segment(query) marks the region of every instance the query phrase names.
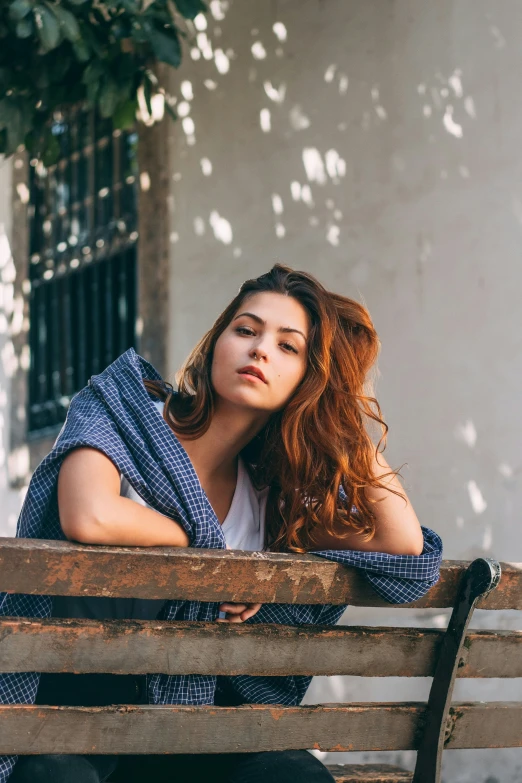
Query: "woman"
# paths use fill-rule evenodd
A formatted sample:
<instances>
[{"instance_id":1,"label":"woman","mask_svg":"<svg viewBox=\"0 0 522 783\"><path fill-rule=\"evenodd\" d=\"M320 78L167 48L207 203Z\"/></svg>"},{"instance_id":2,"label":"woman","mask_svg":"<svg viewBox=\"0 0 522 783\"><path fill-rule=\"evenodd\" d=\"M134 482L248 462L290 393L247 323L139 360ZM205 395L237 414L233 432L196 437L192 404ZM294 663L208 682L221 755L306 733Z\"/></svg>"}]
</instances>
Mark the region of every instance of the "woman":
<instances>
[{"instance_id":1,"label":"woman","mask_svg":"<svg viewBox=\"0 0 522 783\"><path fill-rule=\"evenodd\" d=\"M313 276L276 264L270 272L246 283L192 352L179 374L177 393L157 375L142 381L170 429L168 447L177 454L179 470L167 476L179 485L175 514L151 487L161 460L153 450L166 433L156 426L152 412L142 406L146 432L142 444L130 428L125 446L139 452L140 472L134 472L118 451L112 449L112 439L125 439L128 401L121 407L117 391L125 385L126 353L91 383L113 415L113 420L100 419L96 438L89 438L79 399L93 393L88 387L77 395L76 413L69 417L42 472L52 464L57 478L57 515L62 536L82 543L121 546L208 546L292 552L315 552L365 569L377 590L391 601L409 601L425 592L437 579L441 553L440 538L421 526L396 475L379 451L388 433L377 401L364 391L380 345L367 310L355 301L327 291ZM101 756L56 756L22 757L14 769L11 781L95 783L109 779L166 780L213 775L237 783L272 776L279 782L301 775L308 780L332 781L327 769L305 750L277 753L233 754L207 757L151 756L130 758ZM37 683L36 703L98 705L153 701L157 703L197 703L236 704L246 702L299 703L311 678L189 677L44 674ZM58 617L204 619L217 615L193 615L186 602L54 597L51 614ZM219 606L218 622L336 622L345 607L284 607L226 603ZM177 680L201 699L178 699L169 682ZM372 421L381 428L381 438L375 447L368 431ZM195 508L196 526L185 514L179 498ZM78 419L82 437L67 437ZM42 498L30 488L25 517L29 518L31 497ZM19 524L21 535L35 534ZM208 525L200 522L208 511ZM107 424L107 435L98 431Z\"/></svg>"}]
</instances>

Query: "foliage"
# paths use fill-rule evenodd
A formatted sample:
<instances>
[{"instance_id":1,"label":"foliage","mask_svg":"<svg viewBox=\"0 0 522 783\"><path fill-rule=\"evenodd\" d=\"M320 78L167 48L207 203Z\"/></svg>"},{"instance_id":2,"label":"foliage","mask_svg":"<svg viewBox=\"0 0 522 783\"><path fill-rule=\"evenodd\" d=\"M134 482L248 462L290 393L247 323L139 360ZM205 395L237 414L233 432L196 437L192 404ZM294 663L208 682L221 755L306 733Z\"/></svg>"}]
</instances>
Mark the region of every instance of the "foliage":
<instances>
[{"instance_id":1,"label":"foliage","mask_svg":"<svg viewBox=\"0 0 522 783\"><path fill-rule=\"evenodd\" d=\"M98 110L103 117L112 118L114 127L124 128L134 124L140 90L148 110L152 114L151 97L158 92L164 92L154 74L154 65L158 60L177 68L181 61L180 37L188 36L186 22L207 10L203 0L0 0L0 153L11 154L23 143L32 155L40 156L48 164L58 157L58 143L52 134L49 120L56 111L81 101ZM164 107L173 114L167 99Z\"/></svg>"}]
</instances>

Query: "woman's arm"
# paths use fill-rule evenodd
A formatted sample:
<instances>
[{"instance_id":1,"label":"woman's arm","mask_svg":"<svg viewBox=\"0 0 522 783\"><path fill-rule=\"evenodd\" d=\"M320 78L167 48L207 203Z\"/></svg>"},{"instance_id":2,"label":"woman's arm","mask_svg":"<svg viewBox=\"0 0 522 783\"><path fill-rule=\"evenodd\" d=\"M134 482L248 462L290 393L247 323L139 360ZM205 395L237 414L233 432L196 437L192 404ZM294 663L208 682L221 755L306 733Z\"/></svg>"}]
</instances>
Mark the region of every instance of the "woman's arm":
<instances>
[{"instance_id":1,"label":"woman's arm","mask_svg":"<svg viewBox=\"0 0 522 783\"><path fill-rule=\"evenodd\" d=\"M314 534L313 549L319 550L336 549L345 549L363 551L377 551L395 555L418 555L422 553L424 541L419 521L405 492L396 476L381 477L390 471L390 467L380 452L377 460L374 455L373 464L373 473L376 478L380 478L385 488L380 490L369 486L364 489L369 500L381 500L371 505L375 516L375 536L367 542L363 537L355 532L344 539L319 530ZM405 499L392 493L388 488L401 492Z\"/></svg>"},{"instance_id":2,"label":"woman's arm","mask_svg":"<svg viewBox=\"0 0 522 783\"><path fill-rule=\"evenodd\" d=\"M98 544L120 546L163 546L186 547L190 546L189 537L181 525L158 512L120 495L120 473L110 459L101 451L88 447L76 448L66 456L59 471L58 482L58 503L61 528L68 539L87 544Z\"/></svg>"}]
</instances>

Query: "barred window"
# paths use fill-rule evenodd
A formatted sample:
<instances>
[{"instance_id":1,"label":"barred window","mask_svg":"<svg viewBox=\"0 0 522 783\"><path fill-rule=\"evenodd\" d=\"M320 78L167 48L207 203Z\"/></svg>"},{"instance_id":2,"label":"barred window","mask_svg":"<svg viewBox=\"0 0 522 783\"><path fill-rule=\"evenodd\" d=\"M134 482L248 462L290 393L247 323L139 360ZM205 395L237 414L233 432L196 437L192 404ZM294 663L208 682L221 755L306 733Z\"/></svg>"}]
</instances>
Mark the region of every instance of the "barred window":
<instances>
[{"instance_id":1,"label":"barred window","mask_svg":"<svg viewBox=\"0 0 522 783\"><path fill-rule=\"evenodd\" d=\"M58 163L47 168L38 160L30 160L30 235L30 335L29 401L28 430L30 438L51 434L63 424L71 397L86 384L91 375L99 372L131 346L137 346L136 322L137 308L137 132L112 130L112 123L81 107L76 107L66 115L58 113L53 116L52 131L61 146Z\"/></svg>"}]
</instances>

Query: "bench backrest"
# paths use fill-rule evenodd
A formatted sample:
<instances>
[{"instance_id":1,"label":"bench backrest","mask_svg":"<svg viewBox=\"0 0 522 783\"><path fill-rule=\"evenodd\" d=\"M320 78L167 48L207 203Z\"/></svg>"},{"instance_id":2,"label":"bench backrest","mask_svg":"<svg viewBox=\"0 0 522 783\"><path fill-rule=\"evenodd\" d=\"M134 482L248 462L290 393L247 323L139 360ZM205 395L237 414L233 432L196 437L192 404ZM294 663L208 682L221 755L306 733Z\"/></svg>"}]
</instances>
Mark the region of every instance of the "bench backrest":
<instances>
[{"instance_id":1,"label":"bench backrest","mask_svg":"<svg viewBox=\"0 0 522 783\"><path fill-rule=\"evenodd\" d=\"M353 675L367 677L432 677L444 632L439 629L257 625L147 621L107 621L0 618L0 672L24 671L249 675ZM153 548L142 549L76 545L69 542L0 538L0 591L19 593L282 603L347 604L364 606L452 608L467 562L445 561L439 582L424 598L414 604L393 606L379 599L358 571L314 556ZM184 753L316 748L325 751L386 750L417 749L427 707L422 703L370 703L290 707L254 705L236 707L130 706L103 708L68 708L21 706L0 706L0 753ZM448 722L446 748L518 747L522 745L522 702L490 703L453 704ZM457 677L522 677L522 631L470 631L462 648ZM522 609L522 565L504 563L499 587L477 603L481 609Z\"/></svg>"}]
</instances>

